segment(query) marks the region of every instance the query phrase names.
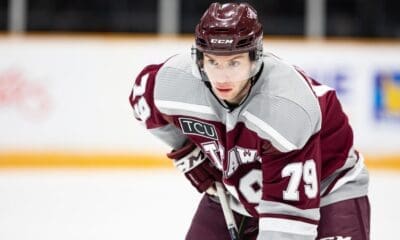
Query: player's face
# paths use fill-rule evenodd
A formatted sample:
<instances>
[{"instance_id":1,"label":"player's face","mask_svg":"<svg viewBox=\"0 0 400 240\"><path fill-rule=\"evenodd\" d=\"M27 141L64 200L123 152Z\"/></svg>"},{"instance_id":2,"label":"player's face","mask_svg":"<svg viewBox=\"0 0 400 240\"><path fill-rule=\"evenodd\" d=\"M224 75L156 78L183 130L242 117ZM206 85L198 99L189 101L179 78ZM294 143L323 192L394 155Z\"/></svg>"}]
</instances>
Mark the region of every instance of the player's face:
<instances>
[{"instance_id":1,"label":"player's face","mask_svg":"<svg viewBox=\"0 0 400 240\"><path fill-rule=\"evenodd\" d=\"M204 70L211 84L213 91L218 98L233 103L239 103L248 92L250 88L250 76L252 67L252 63L249 57L249 53L244 53L224 56L205 53L204 56Z\"/></svg>"}]
</instances>

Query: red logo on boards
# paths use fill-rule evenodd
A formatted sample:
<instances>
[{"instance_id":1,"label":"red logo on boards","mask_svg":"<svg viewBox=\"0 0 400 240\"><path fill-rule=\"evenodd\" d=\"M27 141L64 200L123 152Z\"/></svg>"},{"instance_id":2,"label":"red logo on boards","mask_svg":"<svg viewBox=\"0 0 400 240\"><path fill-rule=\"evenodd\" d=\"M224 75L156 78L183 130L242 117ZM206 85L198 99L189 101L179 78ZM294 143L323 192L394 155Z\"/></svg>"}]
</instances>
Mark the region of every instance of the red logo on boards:
<instances>
[{"instance_id":1,"label":"red logo on boards","mask_svg":"<svg viewBox=\"0 0 400 240\"><path fill-rule=\"evenodd\" d=\"M14 108L26 117L33 119L39 119L43 118L47 116L50 110L50 97L45 87L31 79L28 78L22 71L15 69L10 69L8 70L0 71L0 108L8 108L6 107Z\"/></svg>"}]
</instances>

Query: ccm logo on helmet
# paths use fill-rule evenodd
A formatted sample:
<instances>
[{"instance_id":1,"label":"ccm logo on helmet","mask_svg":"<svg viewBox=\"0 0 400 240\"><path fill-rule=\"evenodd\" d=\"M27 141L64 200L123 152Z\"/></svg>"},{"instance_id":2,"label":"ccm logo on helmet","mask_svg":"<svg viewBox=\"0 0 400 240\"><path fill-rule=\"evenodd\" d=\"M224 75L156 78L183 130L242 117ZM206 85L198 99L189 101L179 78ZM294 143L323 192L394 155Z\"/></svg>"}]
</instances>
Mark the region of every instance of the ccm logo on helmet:
<instances>
[{"instance_id":1,"label":"ccm logo on helmet","mask_svg":"<svg viewBox=\"0 0 400 240\"><path fill-rule=\"evenodd\" d=\"M233 40L231 39L211 39L211 43L224 44L229 44L233 43Z\"/></svg>"}]
</instances>

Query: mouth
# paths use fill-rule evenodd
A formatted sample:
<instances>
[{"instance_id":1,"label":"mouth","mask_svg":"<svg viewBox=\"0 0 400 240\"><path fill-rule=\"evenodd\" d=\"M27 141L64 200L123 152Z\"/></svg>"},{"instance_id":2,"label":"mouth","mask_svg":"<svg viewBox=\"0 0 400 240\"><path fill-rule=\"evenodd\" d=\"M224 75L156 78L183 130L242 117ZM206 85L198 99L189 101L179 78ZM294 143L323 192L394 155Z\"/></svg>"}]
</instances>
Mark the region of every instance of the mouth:
<instances>
[{"instance_id":1,"label":"mouth","mask_svg":"<svg viewBox=\"0 0 400 240\"><path fill-rule=\"evenodd\" d=\"M216 89L218 92L225 93L229 92L233 89L232 88L224 87L216 87Z\"/></svg>"}]
</instances>

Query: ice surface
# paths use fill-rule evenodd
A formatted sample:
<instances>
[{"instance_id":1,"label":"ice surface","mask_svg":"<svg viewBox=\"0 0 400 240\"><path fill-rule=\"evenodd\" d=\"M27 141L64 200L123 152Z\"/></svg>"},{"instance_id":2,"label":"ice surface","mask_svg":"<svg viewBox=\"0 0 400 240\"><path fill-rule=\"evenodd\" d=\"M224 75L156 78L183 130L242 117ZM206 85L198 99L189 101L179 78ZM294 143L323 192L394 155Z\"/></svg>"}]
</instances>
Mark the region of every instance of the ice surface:
<instances>
[{"instance_id":1,"label":"ice surface","mask_svg":"<svg viewBox=\"0 0 400 240\"><path fill-rule=\"evenodd\" d=\"M183 239L199 200L200 196L180 174L174 170L73 170L0 170L0 240L80 240L141 239ZM400 190L400 172L383 172L373 171L371 175L370 196L372 208L372 239L392 239L396 238L400 224Z\"/></svg>"}]
</instances>

